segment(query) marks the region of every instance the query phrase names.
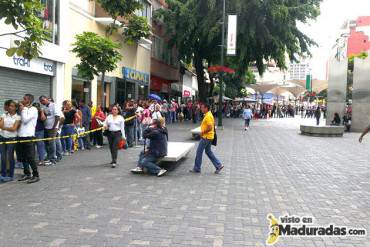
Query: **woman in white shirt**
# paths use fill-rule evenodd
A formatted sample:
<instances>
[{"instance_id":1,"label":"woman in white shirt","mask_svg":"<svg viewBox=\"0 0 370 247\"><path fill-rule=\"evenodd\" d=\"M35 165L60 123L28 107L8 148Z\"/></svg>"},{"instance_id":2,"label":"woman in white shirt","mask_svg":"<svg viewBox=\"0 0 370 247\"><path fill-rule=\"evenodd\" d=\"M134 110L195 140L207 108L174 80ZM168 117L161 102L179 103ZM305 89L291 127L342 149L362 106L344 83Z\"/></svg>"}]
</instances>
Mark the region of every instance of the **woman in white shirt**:
<instances>
[{"instance_id":1,"label":"woman in white shirt","mask_svg":"<svg viewBox=\"0 0 370 247\"><path fill-rule=\"evenodd\" d=\"M109 144L109 146L111 154L112 162L111 161L112 168L115 168L117 164L118 149L118 145L122 138L126 140L125 131L125 121L120 112L117 106L113 106L111 110L111 114L107 117L104 123L104 129L108 131L108 135L107 136Z\"/></svg>"},{"instance_id":2,"label":"woman in white shirt","mask_svg":"<svg viewBox=\"0 0 370 247\"><path fill-rule=\"evenodd\" d=\"M7 112L3 114L0 120L1 138L0 142L8 142L16 140L17 135L17 131L21 123L21 116L17 114L17 106L16 102L10 100L5 102L4 108ZM14 172L15 162L14 156L15 144L0 144L1 160L1 174L0 178L1 182L7 182L13 180L14 176ZM7 162L9 162L10 168L7 174Z\"/></svg>"},{"instance_id":3,"label":"woman in white shirt","mask_svg":"<svg viewBox=\"0 0 370 247\"><path fill-rule=\"evenodd\" d=\"M152 119L155 120L159 120L163 117L162 116L160 111L161 107L158 103L156 106L155 104L155 109L153 113L152 114Z\"/></svg>"}]
</instances>

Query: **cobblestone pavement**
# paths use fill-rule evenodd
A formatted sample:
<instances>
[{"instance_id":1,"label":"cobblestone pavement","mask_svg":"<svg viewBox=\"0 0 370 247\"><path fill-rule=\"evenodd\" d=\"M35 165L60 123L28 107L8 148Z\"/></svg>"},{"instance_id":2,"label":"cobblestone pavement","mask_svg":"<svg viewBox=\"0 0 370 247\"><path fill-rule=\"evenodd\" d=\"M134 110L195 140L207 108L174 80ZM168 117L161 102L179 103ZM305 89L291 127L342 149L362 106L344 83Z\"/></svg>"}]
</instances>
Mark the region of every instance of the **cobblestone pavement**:
<instances>
[{"instance_id":1,"label":"cobblestone pavement","mask_svg":"<svg viewBox=\"0 0 370 247\"><path fill-rule=\"evenodd\" d=\"M214 150L225 166L221 175L213 174L214 169L208 160L204 159L202 174L196 175L187 173L193 164L195 149L190 153L188 158L173 167L167 176L160 178L147 175L139 176L130 174L129 169L135 167L140 148L120 152L119 167L112 170L106 163L110 160L106 149L82 152L66 158L55 167L41 168L41 182L31 185L15 182L0 185L0 247L29 246L97 246L200 246L213 247L264 246L269 232L269 223L265 217L271 212L277 217L285 214L314 217L316 225L328 225L332 223L343 226L370 228L370 136L363 145L357 142L358 134L347 134L342 138L318 138L301 136L298 132L299 120L284 119L254 121L249 132L242 131L242 120L225 120L225 130L218 130L219 144ZM370 246L370 235L364 237L332 238L283 238L274 246L338 246ZM169 126L170 140L189 141L191 124Z\"/></svg>"}]
</instances>

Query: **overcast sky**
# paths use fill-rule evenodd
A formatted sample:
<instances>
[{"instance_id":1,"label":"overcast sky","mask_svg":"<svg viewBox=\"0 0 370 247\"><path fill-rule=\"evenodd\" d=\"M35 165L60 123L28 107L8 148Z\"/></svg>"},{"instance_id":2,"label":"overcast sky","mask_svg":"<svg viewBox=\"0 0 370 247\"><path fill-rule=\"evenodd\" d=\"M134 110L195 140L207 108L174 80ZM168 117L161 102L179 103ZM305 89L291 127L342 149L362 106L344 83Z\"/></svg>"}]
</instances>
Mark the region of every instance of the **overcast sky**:
<instances>
[{"instance_id":1,"label":"overcast sky","mask_svg":"<svg viewBox=\"0 0 370 247\"><path fill-rule=\"evenodd\" d=\"M314 56L310 62L312 70L313 78L325 79L326 75L326 63L329 57L330 51L335 42L335 41L338 36L340 28L344 21L350 19L356 19L357 16L370 16L370 0L324 0L321 6L321 14L316 21L312 22L311 25L307 25L300 27L303 32L313 38L320 47L310 49Z\"/></svg>"}]
</instances>

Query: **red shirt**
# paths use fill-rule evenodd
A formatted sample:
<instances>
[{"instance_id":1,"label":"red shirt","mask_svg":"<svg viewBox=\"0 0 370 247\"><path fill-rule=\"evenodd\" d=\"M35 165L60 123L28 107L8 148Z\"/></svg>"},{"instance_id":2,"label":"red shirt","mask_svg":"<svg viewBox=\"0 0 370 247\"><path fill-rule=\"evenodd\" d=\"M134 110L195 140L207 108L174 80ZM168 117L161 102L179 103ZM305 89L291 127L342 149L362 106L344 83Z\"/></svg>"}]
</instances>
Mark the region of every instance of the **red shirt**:
<instances>
[{"instance_id":1,"label":"red shirt","mask_svg":"<svg viewBox=\"0 0 370 247\"><path fill-rule=\"evenodd\" d=\"M98 117L104 120L101 121L104 121L106 117L104 113L105 112L100 111L98 112L96 112L92 120L91 127L92 129L96 129L100 127L96 119L96 117Z\"/></svg>"}]
</instances>

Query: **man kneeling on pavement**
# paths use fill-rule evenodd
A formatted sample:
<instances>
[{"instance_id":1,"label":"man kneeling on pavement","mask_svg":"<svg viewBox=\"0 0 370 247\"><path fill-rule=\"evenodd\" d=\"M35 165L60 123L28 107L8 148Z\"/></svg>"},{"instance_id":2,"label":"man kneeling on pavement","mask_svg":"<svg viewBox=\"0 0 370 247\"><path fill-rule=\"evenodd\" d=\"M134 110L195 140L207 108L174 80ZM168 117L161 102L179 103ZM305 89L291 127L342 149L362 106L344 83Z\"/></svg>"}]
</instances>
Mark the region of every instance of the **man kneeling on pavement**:
<instances>
[{"instance_id":1,"label":"man kneeling on pavement","mask_svg":"<svg viewBox=\"0 0 370 247\"><path fill-rule=\"evenodd\" d=\"M167 170L161 168L156 164L159 160L167 155L167 149L168 133L166 127L164 127L161 121L156 118L149 127L144 130L143 135L144 139L149 139L149 145L140 153L138 165L135 169L131 170L131 172L139 174L144 172L145 169L151 174L157 175L159 177L163 176L167 171Z\"/></svg>"}]
</instances>

